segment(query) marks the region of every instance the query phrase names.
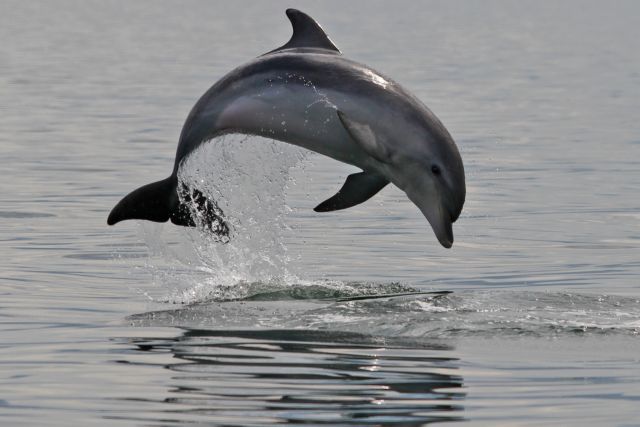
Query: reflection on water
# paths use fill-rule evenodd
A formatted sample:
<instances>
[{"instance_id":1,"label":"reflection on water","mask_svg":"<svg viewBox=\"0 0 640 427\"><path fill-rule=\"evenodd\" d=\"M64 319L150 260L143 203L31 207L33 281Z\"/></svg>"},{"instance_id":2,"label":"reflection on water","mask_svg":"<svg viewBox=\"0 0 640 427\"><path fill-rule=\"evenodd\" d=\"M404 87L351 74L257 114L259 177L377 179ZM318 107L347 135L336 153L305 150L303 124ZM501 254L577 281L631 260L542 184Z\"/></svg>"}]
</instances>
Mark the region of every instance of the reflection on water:
<instances>
[{"instance_id":1,"label":"reflection on water","mask_svg":"<svg viewBox=\"0 0 640 427\"><path fill-rule=\"evenodd\" d=\"M137 338L128 340L137 353L161 352L174 354L175 362L163 366L173 372L165 397L159 401L166 405L162 414L154 414L169 424L173 420L190 421L206 414L206 423L227 425L286 424L400 425L409 426L463 420L463 379L458 372L458 360L450 356L452 348L439 342L403 340L350 333L290 330L250 331L217 331L192 329L173 339Z\"/></svg>"}]
</instances>

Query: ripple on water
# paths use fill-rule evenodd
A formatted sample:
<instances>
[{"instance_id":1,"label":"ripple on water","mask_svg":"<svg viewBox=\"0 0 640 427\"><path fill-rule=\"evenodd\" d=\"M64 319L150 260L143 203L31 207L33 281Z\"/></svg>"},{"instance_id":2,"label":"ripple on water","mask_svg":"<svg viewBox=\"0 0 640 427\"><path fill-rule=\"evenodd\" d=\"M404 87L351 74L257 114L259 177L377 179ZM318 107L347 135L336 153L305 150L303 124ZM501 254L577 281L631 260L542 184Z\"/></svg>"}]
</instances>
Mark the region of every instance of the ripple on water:
<instances>
[{"instance_id":1,"label":"ripple on water","mask_svg":"<svg viewBox=\"0 0 640 427\"><path fill-rule=\"evenodd\" d=\"M549 292L504 291L418 292L399 284L379 285L319 281L311 284L284 285L255 283L241 285L233 290L243 289L240 295L221 292L214 298L209 298L171 310L157 311L130 316L129 320L135 325L158 326L204 327L217 329L266 329L329 330L350 332L373 331L378 335L388 337L414 337L440 339L469 336L498 337L513 336L546 337L581 334L609 334L638 335L640 331L640 300L630 297Z\"/></svg>"},{"instance_id":2,"label":"ripple on water","mask_svg":"<svg viewBox=\"0 0 640 427\"><path fill-rule=\"evenodd\" d=\"M0 211L0 218L12 219L27 218L41 218L54 217L55 215L53 214L38 212L11 211Z\"/></svg>"}]
</instances>

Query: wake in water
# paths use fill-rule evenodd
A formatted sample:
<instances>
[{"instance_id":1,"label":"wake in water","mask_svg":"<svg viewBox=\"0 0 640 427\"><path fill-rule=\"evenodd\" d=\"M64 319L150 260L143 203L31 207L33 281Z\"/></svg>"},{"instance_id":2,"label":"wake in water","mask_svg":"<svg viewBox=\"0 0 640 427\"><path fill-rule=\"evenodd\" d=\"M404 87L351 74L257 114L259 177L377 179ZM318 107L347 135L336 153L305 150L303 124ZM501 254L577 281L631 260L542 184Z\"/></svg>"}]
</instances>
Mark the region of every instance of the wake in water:
<instances>
[{"instance_id":1,"label":"wake in water","mask_svg":"<svg viewBox=\"0 0 640 427\"><path fill-rule=\"evenodd\" d=\"M416 292L384 295L385 285L378 285L377 294L366 297L351 297L343 295L326 298L327 294L305 294L303 289L292 285L278 295L259 293L242 300L208 302L190 305L175 310L157 311L129 317L134 325L155 326L177 326L194 329L231 330L279 329L298 330L327 330L337 332L367 333L374 336L431 339L446 339L458 337L559 337L568 335L619 334L637 336L640 332L640 301L634 298L557 293L510 291L467 291L451 293L441 292L426 293Z\"/></svg>"}]
</instances>

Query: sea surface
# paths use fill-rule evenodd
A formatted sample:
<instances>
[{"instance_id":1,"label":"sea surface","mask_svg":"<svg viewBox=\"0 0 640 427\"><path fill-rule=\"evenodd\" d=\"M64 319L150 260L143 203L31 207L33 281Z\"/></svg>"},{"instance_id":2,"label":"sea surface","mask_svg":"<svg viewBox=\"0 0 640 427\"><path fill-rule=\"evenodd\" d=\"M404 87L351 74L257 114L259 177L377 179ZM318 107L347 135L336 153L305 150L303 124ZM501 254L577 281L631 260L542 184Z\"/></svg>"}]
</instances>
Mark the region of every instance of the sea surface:
<instances>
[{"instance_id":1,"label":"sea surface","mask_svg":"<svg viewBox=\"0 0 640 427\"><path fill-rule=\"evenodd\" d=\"M640 1L393 1L248 1L0 0L0 426L171 426L346 425L415 426L448 422L484 426L640 426ZM366 203L345 211L319 214L312 207L334 194L354 168L279 142L239 135L216 139L191 156L180 171L182 181L199 187L223 206L234 228L229 243L198 229L132 221L106 226L108 211L131 189L169 176L182 123L198 97L229 70L286 42L292 31L283 11L293 5L317 19L345 54L393 77L423 100L447 126L459 146L466 168L467 202L454 228L454 248L442 249L418 209L392 185Z\"/></svg>"}]
</instances>

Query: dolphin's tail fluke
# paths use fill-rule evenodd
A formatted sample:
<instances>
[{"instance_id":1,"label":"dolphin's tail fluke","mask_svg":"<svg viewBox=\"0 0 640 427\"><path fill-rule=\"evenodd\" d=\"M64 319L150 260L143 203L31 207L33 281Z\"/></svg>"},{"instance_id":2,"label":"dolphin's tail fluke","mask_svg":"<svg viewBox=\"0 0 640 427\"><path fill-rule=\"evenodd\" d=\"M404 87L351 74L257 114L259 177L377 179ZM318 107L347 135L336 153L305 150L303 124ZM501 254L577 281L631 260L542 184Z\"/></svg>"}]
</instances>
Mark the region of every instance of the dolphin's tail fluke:
<instances>
[{"instance_id":1,"label":"dolphin's tail fluke","mask_svg":"<svg viewBox=\"0 0 640 427\"><path fill-rule=\"evenodd\" d=\"M127 195L113 208L109 215L107 223L113 225L121 221L131 219L139 219L157 222L165 222L169 220L176 225L193 227L199 224L220 236L228 236L229 228L223 218L223 213L213 201L208 199L198 190L181 186L179 197L178 192L178 179L171 175L169 178L140 187Z\"/></svg>"},{"instance_id":2,"label":"dolphin's tail fluke","mask_svg":"<svg viewBox=\"0 0 640 427\"><path fill-rule=\"evenodd\" d=\"M141 219L156 222L165 222L171 218L173 213L179 205L178 195L176 191L177 183L177 179L172 176L169 178L140 187L127 195L113 208L109 215L107 222L109 225L113 225L121 221L131 219Z\"/></svg>"}]
</instances>

